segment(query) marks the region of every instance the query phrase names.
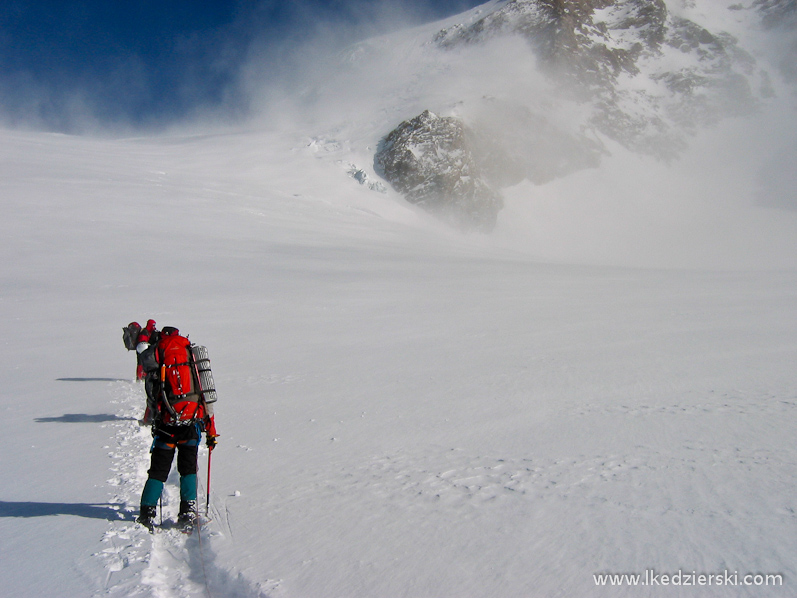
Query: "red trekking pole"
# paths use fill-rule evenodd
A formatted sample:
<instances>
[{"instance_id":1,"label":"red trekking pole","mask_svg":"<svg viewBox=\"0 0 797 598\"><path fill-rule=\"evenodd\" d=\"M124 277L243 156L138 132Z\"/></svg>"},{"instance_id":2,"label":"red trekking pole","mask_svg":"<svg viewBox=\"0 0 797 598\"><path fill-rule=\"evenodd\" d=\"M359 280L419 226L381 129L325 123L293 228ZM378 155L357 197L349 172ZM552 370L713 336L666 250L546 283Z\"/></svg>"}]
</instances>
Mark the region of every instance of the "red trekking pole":
<instances>
[{"instance_id":1,"label":"red trekking pole","mask_svg":"<svg viewBox=\"0 0 797 598\"><path fill-rule=\"evenodd\" d=\"M210 498L211 476L211 465L212 449L210 449L208 455L208 464L207 481L206 504L206 517L210 516L209 515L209 502Z\"/></svg>"}]
</instances>

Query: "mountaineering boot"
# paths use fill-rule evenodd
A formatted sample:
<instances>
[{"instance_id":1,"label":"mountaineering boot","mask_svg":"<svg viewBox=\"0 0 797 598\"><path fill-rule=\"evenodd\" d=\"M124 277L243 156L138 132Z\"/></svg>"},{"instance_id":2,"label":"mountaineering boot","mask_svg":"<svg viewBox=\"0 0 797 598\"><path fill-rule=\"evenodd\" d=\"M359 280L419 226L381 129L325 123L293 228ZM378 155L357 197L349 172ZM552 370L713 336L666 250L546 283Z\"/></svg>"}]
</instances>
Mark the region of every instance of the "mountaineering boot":
<instances>
[{"instance_id":1,"label":"mountaineering boot","mask_svg":"<svg viewBox=\"0 0 797 598\"><path fill-rule=\"evenodd\" d=\"M140 514L136 521L141 524L145 527L152 533L154 526L154 519L156 515L157 511L156 506L150 506L142 505L140 508Z\"/></svg>"},{"instance_id":2,"label":"mountaineering boot","mask_svg":"<svg viewBox=\"0 0 797 598\"><path fill-rule=\"evenodd\" d=\"M197 515L196 500L181 500L178 516L178 523L185 524L193 523Z\"/></svg>"},{"instance_id":3,"label":"mountaineering boot","mask_svg":"<svg viewBox=\"0 0 797 598\"><path fill-rule=\"evenodd\" d=\"M181 500L177 521L177 526L184 534L191 535L193 532L195 525L198 524L198 517L196 509L196 500Z\"/></svg>"}]
</instances>

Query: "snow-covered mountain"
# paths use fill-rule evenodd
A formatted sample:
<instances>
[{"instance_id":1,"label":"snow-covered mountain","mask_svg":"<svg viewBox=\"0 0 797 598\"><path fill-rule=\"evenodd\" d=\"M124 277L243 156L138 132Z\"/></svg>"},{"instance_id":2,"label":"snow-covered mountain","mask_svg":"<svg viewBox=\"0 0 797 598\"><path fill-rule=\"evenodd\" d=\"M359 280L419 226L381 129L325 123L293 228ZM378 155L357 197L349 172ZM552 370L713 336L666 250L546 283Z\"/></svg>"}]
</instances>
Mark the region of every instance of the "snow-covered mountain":
<instances>
[{"instance_id":1,"label":"snow-covered mountain","mask_svg":"<svg viewBox=\"0 0 797 598\"><path fill-rule=\"evenodd\" d=\"M77 137L40 132L0 131L0 316L0 409L4 442L0 460L0 573L3 595L25 598L150 597L282 598L635 596L792 597L797 589L797 531L794 362L797 355L797 230L793 78L786 57L793 44L792 2L744 4L666 1L665 28L683 18L756 60L751 72L729 62L749 83L756 111L683 128L673 116L661 119L684 143L667 161L597 127L600 102L551 75L524 34L463 36L520 2L491 2L457 17L361 43L321 64L281 100L273 89L263 119L229 131L208 122L141 138ZM220 438L212 460L200 449L200 498L213 520L188 539L171 528L152 535L134 523L153 438L137 422L144 409L144 390L132 380L136 360L121 345L121 326L152 317L209 348L219 399L215 409ZM461 234L409 202L382 179L374 159L393 129L420 116L431 131L441 119L453 146L467 136L470 156L449 154L453 165L479 174L505 197L490 234ZM664 58L696 68L695 51L660 44L660 53L641 51L636 74L621 68L594 92L626 108L635 81L643 110L684 104L650 73L676 72ZM599 24L622 22L619 5L605 5L592 16L586 48L613 47L621 33ZM168 522L178 510L175 474L163 498L163 517ZM765 69L774 95L767 97L755 87ZM433 136L417 144L434 154Z\"/></svg>"},{"instance_id":2,"label":"snow-covered mountain","mask_svg":"<svg viewBox=\"0 0 797 598\"><path fill-rule=\"evenodd\" d=\"M435 42L446 48L485 42L498 36L515 35L523 37L530 46L542 70L555 81L564 96L590 104L590 114L582 126L591 127L633 149L664 157L670 156L682 146L684 134L728 116L750 114L757 102L773 93L768 75L730 33L714 29L711 23L700 24L669 10L663 0L560 0L512 0L498 5L489 14L468 26L459 26L439 32ZM727 10L744 10L738 6Z\"/></svg>"},{"instance_id":3,"label":"snow-covered mountain","mask_svg":"<svg viewBox=\"0 0 797 598\"><path fill-rule=\"evenodd\" d=\"M479 185L499 191L527 180L539 186L585 168L595 168L619 146L625 151L671 163L681 159L696 135L730 121L747 123L756 130L755 119L787 108L781 118L794 119L792 63L796 61L793 2L757 2L747 7L729 2L702 3L679 0L503 0L492 2L442 23L362 43L344 55L343 61L312 92L322 99L346 97L357 113L347 113L344 126L372 126L371 137L378 131L383 136L427 110L443 119L458 118L459 126L470 132L474 168L480 172ZM411 146L407 141L395 148L394 162L405 154L418 164L409 171L424 171L429 197L419 202L417 174L410 182L388 179L396 189L416 189L405 194L410 202L430 207L448 204L468 206L472 178L441 191L438 181L452 172L439 147L427 141ZM484 195L483 213L499 205L493 191ZM419 137L435 137L428 130ZM386 175L378 163L377 174Z\"/></svg>"}]
</instances>

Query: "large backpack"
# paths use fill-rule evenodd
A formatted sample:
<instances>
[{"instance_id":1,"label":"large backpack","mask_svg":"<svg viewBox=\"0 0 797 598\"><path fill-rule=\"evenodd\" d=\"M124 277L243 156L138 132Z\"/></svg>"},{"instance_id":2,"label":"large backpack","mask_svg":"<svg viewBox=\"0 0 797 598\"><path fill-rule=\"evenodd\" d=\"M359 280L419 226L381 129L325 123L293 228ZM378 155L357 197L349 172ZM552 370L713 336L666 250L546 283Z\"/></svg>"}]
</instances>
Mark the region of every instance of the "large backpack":
<instances>
[{"instance_id":1,"label":"large backpack","mask_svg":"<svg viewBox=\"0 0 797 598\"><path fill-rule=\"evenodd\" d=\"M179 400L186 400L197 401L195 389L194 373L191 366L192 358L190 348L191 342L186 338L175 334L163 337L159 345L160 361L162 369L162 381L170 401Z\"/></svg>"},{"instance_id":2,"label":"large backpack","mask_svg":"<svg viewBox=\"0 0 797 598\"><path fill-rule=\"evenodd\" d=\"M138 337L141 331L141 326L136 322L132 322L127 326L123 328L123 342L128 351L136 349Z\"/></svg>"},{"instance_id":3,"label":"large backpack","mask_svg":"<svg viewBox=\"0 0 797 598\"><path fill-rule=\"evenodd\" d=\"M195 414L198 407L177 414L171 407L178 403L186 401L192 403L202 404L206 413L213 414L209 404L214 403L217 399L207 348L192 344L187 338L174 334L163 337L159 344L158 350L161 367L161 375L165 397L168 403L167 407L177 419L184 419L188 413Z\"/></svg>"}]
</instances>

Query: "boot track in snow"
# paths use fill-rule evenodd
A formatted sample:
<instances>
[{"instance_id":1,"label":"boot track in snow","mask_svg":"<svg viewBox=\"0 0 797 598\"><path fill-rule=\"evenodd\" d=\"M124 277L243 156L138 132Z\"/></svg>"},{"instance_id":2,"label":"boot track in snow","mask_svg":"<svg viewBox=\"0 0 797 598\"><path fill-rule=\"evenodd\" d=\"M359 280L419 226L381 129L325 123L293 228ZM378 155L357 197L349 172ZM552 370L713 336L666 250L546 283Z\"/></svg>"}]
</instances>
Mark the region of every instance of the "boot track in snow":
<instances>
[{"instance_id":1,"label":"boot track in snow","mask_svg":"<svg viewBox=\"0 0 797 598\"><path fill-rule=\"evenodd\" d=\"M106 572L105 585L95 596L155 596L159 598L269 598L266 594L236 574L222 570L215 565L212 547L214 537L223 535L212 521L216 518L214 504L210 504L209 519L203 517L189 534L175 524L179 502L178 486L174 483L177 473L173 470L164 489L161 507L155 519L153 533L135 521L138 514L140 494L147 477L151 439L150 430L139 426L137 421L145 405L143 387L135 382L113 382L113 392L121 418L109 425L109 453L112 476L107 482L114 490L109 502L117 505L119 519L110 522L102 540L105 548L93 555L102 561Z\"/></svg>"}]
</instances>

